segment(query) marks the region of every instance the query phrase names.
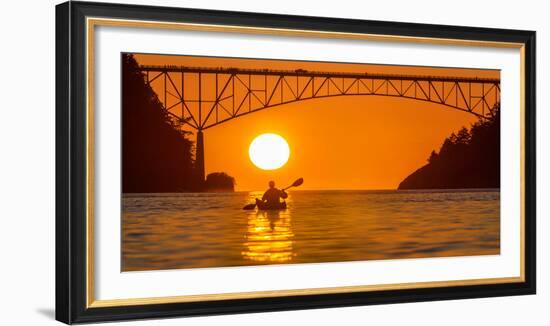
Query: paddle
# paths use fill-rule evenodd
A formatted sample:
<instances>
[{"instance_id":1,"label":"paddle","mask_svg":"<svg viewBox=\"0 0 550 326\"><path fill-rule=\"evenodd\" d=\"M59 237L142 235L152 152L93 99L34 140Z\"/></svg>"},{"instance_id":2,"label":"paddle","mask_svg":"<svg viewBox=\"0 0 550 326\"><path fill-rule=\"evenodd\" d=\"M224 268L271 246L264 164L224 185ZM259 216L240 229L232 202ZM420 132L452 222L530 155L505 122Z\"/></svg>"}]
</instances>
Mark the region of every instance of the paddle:
<instances>
[{"instance_id":1,"label":"paddle","mask_svg":"<svg viewBox=\"0 0 550 326\"><path fill-rule=\"evenodd\" d=\"M248 204L243 207L243 210L251 210L255 209L256 205L256 203L250 203L252 204Z\"/></svg>"},{"instance_id":2,"label":"paddle","mask_svg":"<svg viewBox=\"0 0 550 326\"><path fill-rule=\"evenodd\" d=\"M297 187L303 184L304 180L303 178L298 178L300 179L295 180L291 185L283 189L283 191L293 187ZM256 207L256 203L251 203L253 204L248 204L243 207L243 210L251 210L255 208Z\"/></svg>"},{"instance_id":3,"label":"paddle","mask_svg":"<svg viewBox=\"0 0 550 326\"><path fill-rule=\"evenodd\" d=\"M283 189L283 191L284 191L292 187L297 187L303 184L304 180L303 178L298 178L300 179L295 180L293 184Z\"/></svg>"}]
</instances>

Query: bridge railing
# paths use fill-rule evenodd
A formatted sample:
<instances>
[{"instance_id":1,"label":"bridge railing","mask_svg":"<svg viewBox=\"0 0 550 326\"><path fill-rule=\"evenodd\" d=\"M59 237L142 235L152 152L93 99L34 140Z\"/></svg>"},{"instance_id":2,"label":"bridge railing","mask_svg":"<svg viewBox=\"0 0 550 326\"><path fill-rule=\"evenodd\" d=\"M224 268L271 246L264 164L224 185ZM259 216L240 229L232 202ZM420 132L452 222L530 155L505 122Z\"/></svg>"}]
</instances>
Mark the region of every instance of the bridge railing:
<instances>
[{"instance_id":1,"label":"bridge railing","mask_svg":"<svg viewBox=\"0 0 550 326\"><path fill-rule=\"evenodd\" d=\"M262 69L223 67L199 67L168 65L143 65L139 68L144 72L157 72L161 73L170 72L215 73L221 74L264 75L286 75L310 77L327 77L350 78L388 79L395 80L409 80L432 81L475 82L496 83L500 84L500 79L490 78L468 77L453 77L447 76L425 75L391 74L367 73L369 72L359 73L338 72L322 71L313 71L301 69L291 70Z\"/></svg>"}]
</instances>

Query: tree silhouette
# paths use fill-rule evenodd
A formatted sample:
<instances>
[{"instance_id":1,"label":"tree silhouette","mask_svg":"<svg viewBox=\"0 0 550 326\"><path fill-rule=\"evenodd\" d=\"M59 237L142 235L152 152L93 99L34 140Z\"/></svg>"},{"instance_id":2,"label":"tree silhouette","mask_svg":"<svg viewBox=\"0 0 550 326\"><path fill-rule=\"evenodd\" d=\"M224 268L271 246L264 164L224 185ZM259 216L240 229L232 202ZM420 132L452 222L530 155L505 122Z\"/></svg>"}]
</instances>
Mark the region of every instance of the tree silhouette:
<instances>
[{"instance_id":1,"label":"tree silhouette","mask_svg":"<svg viewBox=\"0 0 550 326\"><path fill-rule=\"evenodd\" d=\"M135 192L172 192L193 190L197 187L193 182L193 143L187 137L188 133L181 130L164 109L156 94L146 82L133 55L129 54L122 54L122 189L124 193Z\"/></svg>"},{"instance_id":2,"label":"tree silhouette","mask_svg":"<svg viewBox=\"0 0 550 326\"><path fill-rule=\"evenodd\" d=\"M492 109L490 119L479 120L468 129L464 127L456 133L452 133L449 137L445 139L438 153L433 150L428 159L428 164L420 168L403 180L399 185L398 189L424 189L479 188L500 188L500 108L498 104Z\"/></svg>"}]
</instances>

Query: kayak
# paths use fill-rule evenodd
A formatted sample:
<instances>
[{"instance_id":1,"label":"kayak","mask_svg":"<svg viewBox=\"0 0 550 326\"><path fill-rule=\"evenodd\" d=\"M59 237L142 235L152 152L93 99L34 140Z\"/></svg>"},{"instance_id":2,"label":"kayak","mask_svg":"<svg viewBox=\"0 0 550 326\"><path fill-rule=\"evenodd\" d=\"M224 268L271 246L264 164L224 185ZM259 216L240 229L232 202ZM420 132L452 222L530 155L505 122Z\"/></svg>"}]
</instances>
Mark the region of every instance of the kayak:
<instances>
[{"instance_id":1,"label":"kayak","mask_svg":"<svg viewBox=\"0 0 550 326\"><path fill-rule=\"evenodd\" d=\"M279 204L275 205L268 205L264 203L258 202L257 205L258 209L261 210L282 210L287 208L286 202L280 202Z\"/></svg>"}]
</instances>

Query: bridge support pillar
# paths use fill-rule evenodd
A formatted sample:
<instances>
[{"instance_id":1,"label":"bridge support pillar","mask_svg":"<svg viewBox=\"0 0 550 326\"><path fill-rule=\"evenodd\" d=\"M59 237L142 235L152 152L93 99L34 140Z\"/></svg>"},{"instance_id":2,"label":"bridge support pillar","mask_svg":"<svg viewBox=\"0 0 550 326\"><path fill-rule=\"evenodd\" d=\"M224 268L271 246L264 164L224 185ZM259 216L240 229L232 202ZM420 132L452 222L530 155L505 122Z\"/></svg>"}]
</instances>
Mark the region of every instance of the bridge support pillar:
<instances>
[{"instance_id":1,"label":"bridge support pillar","mask_svg":"<svg viewBox=\"0 0 550 326\"><path fill-rule=\"evenodd\" d=\"M205 171L204 150L204 146L203 131L198 129L196 140L195 166L196 172L197 186L202 190L204 184L205 178Z\"/></svg>"}]
</instances>

